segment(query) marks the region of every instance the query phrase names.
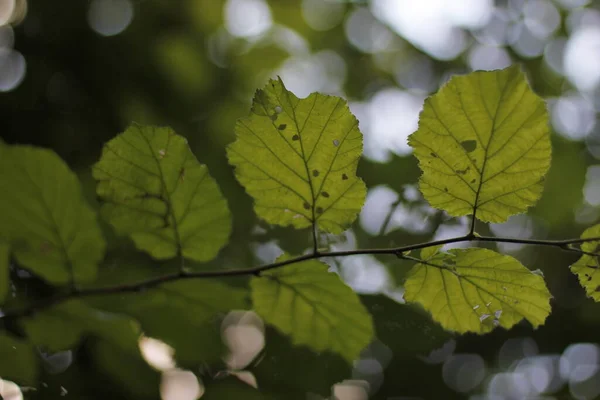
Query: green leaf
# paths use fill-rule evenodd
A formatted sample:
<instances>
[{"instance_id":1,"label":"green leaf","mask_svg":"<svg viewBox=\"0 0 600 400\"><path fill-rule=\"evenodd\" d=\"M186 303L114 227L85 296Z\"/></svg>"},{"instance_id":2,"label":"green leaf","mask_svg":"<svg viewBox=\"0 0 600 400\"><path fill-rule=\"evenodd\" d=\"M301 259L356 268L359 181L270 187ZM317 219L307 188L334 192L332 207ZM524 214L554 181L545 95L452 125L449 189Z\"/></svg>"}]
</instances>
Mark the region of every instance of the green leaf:
<instances>
[{"instance_id":1,"label":"green leaf","mask_svg":"<svg viewBox=\"0 0 600 400\"><path fill-rule=\"evenodd\" d=\"M423 248L420 252L420 256L422 260L427 260L431 258L436 255L443 246L441 245L436 245L438 246L434 246Z\"/></svg>"},{"instance_id":2,"label":"green leaf","mask_svg":"<svg viewBox=\"0 0 600 400\"><path fill-rule=\"evenodd\" d=\"M170 128L165 128L131 125L126 131L105 144L101 160L93 166L93 175L98 181L97 193L104 202L101 213L115 228L119 234L130 235L138 248L147 252L157 259L167 259L180 255L196 261L207 261L213 259L221 248L227 243L231 230L231 218L229 210L216 182L209 174L206 166L199 164L189 147L185 138L175 134Z\"/></svg>"},{"instance_id":3,"label":"green leaf","mask_svg":"<svg viewBox=\"0 0 600 400\"><path fill-rule=\"evenodd\" d=\"M571 271L578 276L580 283L585 290L588 297L590 297L599 303L600 299L600 276L597 272L600 268L600 263L598 257L588 254L584 254L577 262L570 267ZM592 240L581 244L581 250L590 253L598 253L600 249L600 240ZM581 237L582 239L593 238L600 238L600 223L584 231Z\"/></svg>"},{"instance_id":4,"label":"green leaf","mask_svg":"<svg viewBox=\"0 0 600 400\"><path fill-rule=\"evenodd\" d=\"M94 299L92 304L104 310L130 315L138 321L146 335L163 341L175 349L175 356L179 366L192 368L202 362L209 363L219 361L225 353L217 318L231 310L249 308L247 290L230 286L214 280L181 280L163 284L157 287L136 293L130 293L117 296L106 296Z\"/></svg>"},{"instance_id":5,"label":"green leaf","mask_svg":"<svg viewBox=\"0 0 600 400\"><path fill-rule=\"evenodd\" d=\"M454 249L446 253L441 253L427 261L423 261L412 268L405 283L405 300L409 302L419 302L444 328L462 333L469 332L484 333L490 331L497 325L509 329L525 317L535 328L542 324L550 312L550 294L545 284L543 277L530 271L514 258L486 249Z\"/></svg>"},{"instance_id":6,"label":"green leaf","mask_svg":"<svg viewBox=\"0 0 600 400\"><path fill-rule=\"evenodd\" d=\"M84 200L79 182L75 175L59 157L51 151L27 146L8 146L3 148L0 165L0 235L9 238L12 252L19 264L52 283L63 284L68 282L72 279L77 282L90 281L95 277L98 262L104 257L105 243L96 220L96 215Z\"/></svg>"},{"instance_id":7,"label":"green leaf","mask_svg":"<svg viewBox=\"0 0 600 400\"><path fill-rule=\"evenodd\" d=\"M446 211L453 216L462 216L472 214L482 221L498 223L506 221L509 216L524 212L538 200L543 190L543 181L550 164L551 146L548 125L548 115L544 101L531 90L519 66L512 66L506 69L486 72L480 71L464 76L455 76L437 93L426 100L420 118L418 130L409 137L409 143L413 148L423 173L420 180L420 189L426 199L432 206Z\"/></svg>"},{"instance_id":8,"label":"green leaf","mask_svg":"<svg viewBox=\"0 0 600 400\"><path fill-rule=\"evenodd\" d=\"M0 384L2 379L9 380L21 385L34 385L38 374L38 362L32 345L26 342L15 338L0 332Z\"/></svg>"},{"instance_id":9,"label":"green leaf","mask_svg":"<svg viewBox=\"0 0 600 400\"><path fill-rule=\"evenodd\" d=\"M86 334L107 340L124 349L137 352L138 338L141 332L137 323L129 318L122 315L114 314L92 308L79 300L71 300L64 303L39 312L30 317L24 318L20 321L30 341L36 345L43 347L46 351L55 352L62 351L74 348Z\"/></svg>"},{"instance_id":10,"label":"green leaf","mask_svg":"<svg viewBox=\"0 0 600 400\"><path fill-rule=\"evenodd\" d=\"M317 351L331 350L341 355L350 362L354 361L373 338L374 332L372 319L356 293L342 281L338 275L328 271L327 265L315 260L310 260L265 272L259 277L255 277L250 281L254 309L265 321L291 337L292 342L296 345L306 345ZM290 259L290 255L282 255L277 261Z\"/></svg>"},{"instance_id":11,"label":"green leaf","mask_svg":"<svg viewBox=\"0 0 600 400\"><path fill-rule=\"evenodd\" d=\"M349 110L346 102L341 98L314 93L305 99L299 99L286 89L282 81L271 80L264 89L256 91L250 116L239 120L236 125L237 140L227 148L229 162L236 167L236 177L255 201L255 210L258 216L271 224L304 228L316 224L319 229L332 233L342 233L355 219L365 201L366 191L365 183L355 175L358 162L362 152L362 135L358 128L358 122Z\"/></svg>"},{"instance_id":12,"label":"green leaf","mask_svg":"<svg viewBox=\"0 0 600 400\"><path fill-rule=\"evenodd\" d=\"M8 293L10 288L10 278L9 274L10 262L10 248L8 243L4 242L0 238L0 304L2 304Z\"/></svg>"}]
</instances>

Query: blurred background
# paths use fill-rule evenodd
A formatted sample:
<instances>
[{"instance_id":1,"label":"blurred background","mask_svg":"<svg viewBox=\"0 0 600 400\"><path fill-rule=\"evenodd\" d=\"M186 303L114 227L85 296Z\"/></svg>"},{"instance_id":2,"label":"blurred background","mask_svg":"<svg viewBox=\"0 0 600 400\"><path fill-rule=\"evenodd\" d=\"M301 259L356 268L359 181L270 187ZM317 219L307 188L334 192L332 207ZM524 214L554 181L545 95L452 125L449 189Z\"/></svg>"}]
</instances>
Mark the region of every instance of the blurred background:
<instances>
[{"instance_id":1,"label":"blurred background","mask_svg":"<svg viewBox=\"0 0 600 400\"><path fill-rule=\"evenodd\" d=\"M253 92L278 74L292 92L302 98L315 91L346 97L364 135L364 154L357 171L369 187L366 204L355 226L340 237L322 236L320 240L336 249L396 246L465 234L468 220L452 218L425 205L416 186L420 172L405 138L416 129L422 102L454 74L503 68L513 63L521 64L536 92L547 100L553 139L553 160L542 199L527 215L513 217L504 225L477 225L478 233L526 238L573 238L600 219L600 126L596 123L600 105L600 2L593 0L169 0L0 0L0 135L4 142L30 144L54 149L78 174L92 203L96 202L89 166L99 158L103 143L124 130L131 121L147 124L168 125L187 138L197 158L209 168L227 198L233 214L234 232L230 243L213 263L197 267L249 266L271 261L283 250L299 255L309 244L309 233L270 227L255 219L251 200L235 180L225 157L225 146L234 140L234 122L248 113ZM445 337L438 349L425 349L419 357L401 353L420 337L400 334L371 348L346 377L368 381L370 399L444 399L501 400L524 399L600 399L600 306L588 298L568 268L578 257L553 249L504 244L497 249L521 260L527 267L543 270L553 298L553 312L544 326L536 330L524 323L509 331L499 330L484 336ZM388 257L360 256L327 261L360 293L383 294L402 303L402 281L411 264ZM77 380L68 374L54 377L56 397L86 398L68 392Z\"/></svg>"}]
</instances>

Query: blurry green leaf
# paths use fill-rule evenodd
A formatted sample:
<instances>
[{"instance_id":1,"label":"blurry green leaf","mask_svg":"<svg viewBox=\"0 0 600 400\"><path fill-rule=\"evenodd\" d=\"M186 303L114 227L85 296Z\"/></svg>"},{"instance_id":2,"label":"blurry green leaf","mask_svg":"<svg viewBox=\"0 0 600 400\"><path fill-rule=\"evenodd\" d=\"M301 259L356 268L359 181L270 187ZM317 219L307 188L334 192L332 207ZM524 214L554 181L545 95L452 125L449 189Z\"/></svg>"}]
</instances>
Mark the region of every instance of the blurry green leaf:
<instances>
[{"instance_id":1,"label":"blurry green leaf","mask_svg":"<svg viewBox=\"0 0 600 400\"><path fill-rule=\"evenodd\" d=\"M577 262L570 267L571 271L578 276L580 283L585 290L588 297L590 297L599 303L600 299L600 276L597 272L600 268L600 264L598 256L584 254ZM581 243L581 250L595 254L600 252L600 240L596 241L592 241ZM581 236L581 238L593 238L600 237L600 224L599 224L585 230Z\"/></svg>"},{"instance_id":2,"label":"blurry green leaf","mask_svg":"<svg viewBox=\"0 0 600 400\"><path fill-rule=\"evenodd\" d=\"M419 129L409 137L409 143L413 148L423 173L420 180L420 188L425 198L434 207L445 210L452 216L474 215L484 222L505 222L509 216L524 212L539 199L543 189L543 180L550 164L551 148L546 105L530 88L518 65L503 70L484 72L480 71L464 76L455 76L436 94L426 100L420 116Z\"/></svg>"},{"instance_id":3,"label":"blurry green leaf","mask_svg":"<svg viewBox=\"0 0 600 400\"><path fill-rule=\"evenodd\" d=\"M295 345L307 345L317 351L331 350L341 355L348 361L353 362L373 338L373 320L354 291L343 282L337 274L328 271L327 265L315 260L309 260L262 273L260 277L254 277L251 281L253 307L267 322L289 336ZM277 261L289 259L290 255L282 255Z\"/></svg>"},{"instance_id":4,"label":"blurry green leaf","mask_svg":"<svg viewBox=\"0 0 600 400\"><path fill-rule=\"evenodd\" d=\"M36 313L29 317L24 318L20 321L30 341L48 351L55 352L66 350L75 347L84 335L90 335L109 341L126 350L137 352L137 345L140 332L138 324L126 316L110 313L92 308L78 300L72 300Z\"/></svg>"},{"instance_id":5,"label":"blurry green leaf","mask_svg":"<svg viewBox=\"0 0 600 400\"><path fill-rule=\"evenodd\" d=\"M8 243L4 242L0 238L0 304L2 304L9 291L10 287L10 278L9 274L10 262L10 248Z\"/></svg>"},{"instance_id":6,"label":"blurry green leaf","mask_svg":"<svg viewBox=\"0 0 600 400\"><path fill-rule=\"evenodd\" d=\"M293 393L300 399L304 400L307 391L317 393L327 397L330 393L332 385L351 376L351 367L341 356L328 352L317 353L310 349L302 346L294 346L288 337L271 328L266 331L266 344L263 355L257 365L251 369L259 384L259 388L270 393L279 393L287 395L289 399Z\"/></svg>"},{"instance_id":7,"label":"blurry green leaf","mask_svg":"<svg viewBox=\"0 0 600 400\"><path fill-rule=\"evenodd\" d=\"M9 380L21 385L32 385L36 383L37 371L38 365L33 346L27 342L14 338L3 333L0 333L0 384L2 379Z\"/></svg>"},{"instance_id":8,"label":"blurry green leaf","mask_svg":"<svg viewBox=\"0 0 600 400\"><path fill-rule=\"evenodd\" d=\"M97 192L104 202L101 213L115 228L118 233L130 235L138 248L148 252L157 259L166 259L180 255L198 261L207 261L213 259L221 248L227 243L231 229L231 219L227 204L214 180L209 174L206 166L199 164L189 147L185 138L177 135L169 128L163 128L132 125L124 132L106 144L101 159L93 168L93 175L99 181Z\"/></svg>"},{"instance_id":9,"label":"blurry green leaf","mask_svg":"<svg viewBox=\"0 0 600 400\"><path fill-rule=\"evenodd\" d=\"M123 391L130 394L129 399L140 397L144 399L159 399L158 391L160 380L160 372L152 369L139 353L135 353L127 351L110 341L104 340L98 340L90 344L90 353L95 364L104 376L96 377L105 382L105 376L109 378L122 388ZM114 390L111 386L107 386Z\"/></svg>"},{"instance_id":10,"label":"blurry green leaf","mask_svg":"<svg viewBox=\"0 0 600 400\"><path fill-rule=\"evenodd\" d=\"M395 358L418 354L423 355L440 346L453 335L443 329L421 310L410 304L401 304L383 295L362 295L361 300L373 317L377 338L391 350Z\"/></svg>"},{"instance_id":11,"label":"blurry green leaf","mask_svg":"<svg viewBox=\"0 0 600 400\"><path fill-rule=\"evenodd\" d=\"M127 314L137 319L146 335L163 341L175 349L175 356L180 366L187 367L195 366L202 362L212 362L219 361L225 352L221 337L219 321L229 310L249 308L247 290L233 287L214 280L181 280L163 284L145 291L94 299L93 304L105 310Z\"/></svg>"},{"instance_id":12,"label":"blurry green leaf","mask_svg":"<svg viewBox=\"0 0 600 400\"><path fill-rule=\"evenodd\" d=\"M573 210L579 208L584 200L584 188L589 160L585 157L581 157L582 152L586 151L586 142L576 141L553 134L552 140L553 144L552 163L545 180L543 196L533 209L528 212L529 216L542 219L548 226L548 230L561 230L566 226L573 224Z\"/></svg>"},{"instance_id":13,"label":"blurry green leaf","mask_svg":"<svg viewBox=\"0 0 600 400\"><path fill-rule=\"evenodd\" d=\"M72 278L76 281L90 281L95 277L97 265L104 255L105 243L97 223L95 214L83 199L81 188L76 176L56 154L49 150L22 146L8 146L1 152L0 165L0 235L9 238L12 252L19 263L50 282L60 284L66 283Z\"/></svg>"},{"instance_id":14,"label":"blurry green leaf","mask_svg":"<svg viewBox=\"0 0 600 400\"><path fill-rule=\"evenodd\" d=\"M404 298L409 302L419 302L444 328L462 333L469 332L483 333L491 331L496 325L509 329L525 317L535 328L542 324L550 312L550 294L542 277L530 271L514 258L486 249L454 249L446 253L441 253L413 267L409 273L406 281Z\"/></svg>"},{"instance_id":15,"label":"blurry green leaf","mask_svg":"<svg viewBox=\"0 0 600 400\"><path fill-rule=\"evenodd\" d=\"M230 163L236 167L236 177L254 199L256 213L268 223L299 228L309 227L315 223L322 230L333 233L341 233L354 221L364 202L366 191L365 184L356 175L357 164L362 152L362 136L358 128L358 121L350 112L346 102L340 98L314 93L305 99L299 99L286 89L282 82L273 80L263 89L256 92L250 117L239 120L236 126L237 140L227 148Z\"/></svg>"}]
</instances>

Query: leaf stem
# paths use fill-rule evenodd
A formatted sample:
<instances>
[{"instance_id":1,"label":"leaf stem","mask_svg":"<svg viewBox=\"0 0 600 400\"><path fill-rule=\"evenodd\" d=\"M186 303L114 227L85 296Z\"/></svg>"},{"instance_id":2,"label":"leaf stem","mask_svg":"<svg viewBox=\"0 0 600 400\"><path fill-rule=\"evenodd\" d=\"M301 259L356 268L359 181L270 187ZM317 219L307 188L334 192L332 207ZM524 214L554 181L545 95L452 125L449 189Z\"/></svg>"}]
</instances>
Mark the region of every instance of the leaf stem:
<instances>
[{"instance_id":1,"label":"leaf stem","mask_svg":"<svg viewBox=\"0 0 600 400\"><path fill-rule=\"evenodd\" d=\"M389 248L364 249L324 252L314 252L285 260L250 268L232 269L215 271L177 272L137 282L110 286L75 290L38 301L25 307L6 310L4 313L0 312L0 330L5 328L15 319L32 315L43 310L71 300L89 297L115 294L134 293L155 287L168 282L192 279L218 278L246 276L259 276L262 272L310 260L328 257L341 257L370 254L387 254L414 261L422 262L423 261L403 254L408 251L421 249L441 245L464 242L477 242L516 243L520 244L553 247L563 250L591 256L600 256L599 253L588 252L572 247L572 245L595 241L600 241L600 237L583 238L560 240L526 239L486 236L475 236L469 233L465 235L446 239Z\"/></svg>"}]
</instances>

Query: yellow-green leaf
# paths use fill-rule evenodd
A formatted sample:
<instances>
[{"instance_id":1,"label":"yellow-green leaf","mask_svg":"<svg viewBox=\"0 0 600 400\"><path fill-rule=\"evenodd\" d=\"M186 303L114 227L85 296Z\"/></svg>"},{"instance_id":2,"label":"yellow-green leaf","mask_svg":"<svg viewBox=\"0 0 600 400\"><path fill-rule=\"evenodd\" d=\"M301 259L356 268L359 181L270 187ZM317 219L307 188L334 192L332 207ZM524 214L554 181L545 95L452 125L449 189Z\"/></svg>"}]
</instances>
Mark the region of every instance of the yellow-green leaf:
<instances>
[{"instance_id":1,"label":"yellow-green leaf","mask_svg":"<svg viewBox=\"0 0 600 400\"><path fill-rule=\"evenodd\" d=\"M423 261L412 268L405 283L405 300L409 302L418 302L446 329L462 333L469 332L484 333L490 331L497 325L509 329L525 317L535 328L542 324L550 312L550 294L545 284L543 277L530 271L514 258L486 249L471 249L454 249L446 253L439 253L427 261Z\"/></svg>"},{"instance_id":2,"label":"yellow-green leaf","mask_svg":"<svg viewBox=\"0 0 600 400\"><path fill-rule=\"evenodd\" d=\"M584 254L577 262L570 267L571 271L577 275L580 283L585 290L588 297L593 298L596 302L600 301L600 273L597 272L600 268L600 263L598 257L590 254ZM595 254L600 251L600 240L592 240L592 241L581 243L581 250L586 251L584 252ZM600 224L599 224L585 230L581 237L583 239L590 238L600 238Z\"/></svg>"},{"instance_id":3,"label":"yellow-green leaf","mask_svg":"<svg viewBox=\"0 0 600 400\"><path fill-rule=\"evenodd\" d=\"M317 224L319 229L333 233L341 233L354 221L364 202L366 191L365 183L356 175L357 164L362 152L362 135L358 128L358 122L349 110L346 102L342 98L314 93L305 99L299 99L286 89L281 81L271 80L264 89L256 91L250 116L239 120L236 125L237 140L227 148L230 163L236 167L236 177L255 201L255 210L259 217L271 224L304 228Z\"/></svg>"},{"instance_id":4,"label":"yellow-green leaf","mask_svg":"<svg viewBox=\"0 0 600 400\"><path fill-rule=\"evenodd\" d=\"M52 283L63 284L72 281L78 282L91 281L95 277L97 265L104 255L105 245L95 214L83 198L81 187L77 177L53 151L27 146L3 146L0 159L0 236L8 239L12 253L20 265Z\"/></svg>"},{"instance_id":5,"label":"yellow-green leaf","mask_svg":"<svg viewBox=\"0 0 600 400\"><path fill-rule=\"evenodd\" d=\"M317 351L332 350L351 362L357 358L362 350L370 343L374 334L372 318L354 291L343 282L337 274L328 271L327 265L315 260L311 260L268 271L251 279L252 298L254 309L265 321L291 337L293 344L306 345ZM283 255L277 261L289 260L289 255Z\"/></svg>"},{"instance_id":6,"label":"yellow-green leaf","mask_svg":"<svg viewBox=\"0 0 600 400\"><path fill-rule=\"evenodd\" d=\"M227 243L231 229L231 217L227 204L214 179L210 176L206 166L199 163L191 151L185 138L175 134L171 128L132 125L126 131L110 141L105 145L101 159L93 168L94 177L99 180L97 191L104 203L100 212L115 228L118 233L130 235L138 248L147 252L157 259L167 259L180 255L198 261L207 261L215 257L219 250Z\"/></svg>"},{"instance_id":7,"label":"yellow-green leaf","mask_svg":"<svg viewBox=\"0 0 600 400\"><path fill-rule=\"evenodd\" d=\"M423 172L420 181L420 190L432 206L446 211L453 216L474 215L483 222L505 222L509 216L524 212L538 200L543 190L543 179L550 165L551 147L548 125L548 115L544 101L531 90L518 65L502 70L485 72L480 71L464 76L453 77L439 92L426 100L420 118L418 130L408 138Z\"/></svg>"},{"instance_id":8,"label":"yellow-green leaf","mask_svg":"<svg viewBox=\"0 0 600 400\"><path fill-rule=\"evenodd\" d=\"M443 246L441 245L436 245L438 246L434 246L423 248L420 252L420 256L422 260L427 260L435 256Z\"/></svg>"}]
</instances>

